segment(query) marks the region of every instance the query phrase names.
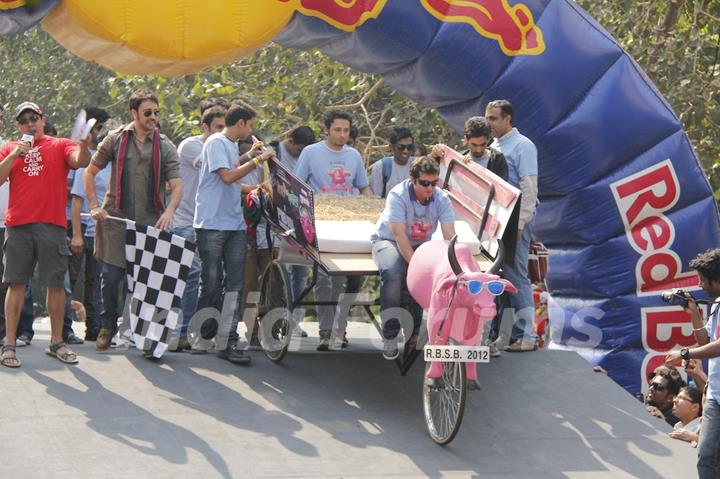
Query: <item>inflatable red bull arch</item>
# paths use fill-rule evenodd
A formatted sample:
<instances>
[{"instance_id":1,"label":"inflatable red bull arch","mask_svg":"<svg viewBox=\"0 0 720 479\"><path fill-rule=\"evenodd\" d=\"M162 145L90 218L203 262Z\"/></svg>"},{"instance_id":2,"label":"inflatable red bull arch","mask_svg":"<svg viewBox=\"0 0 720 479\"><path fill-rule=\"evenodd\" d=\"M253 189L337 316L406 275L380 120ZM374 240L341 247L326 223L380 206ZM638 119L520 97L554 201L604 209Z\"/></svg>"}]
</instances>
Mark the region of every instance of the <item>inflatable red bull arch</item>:
<instances>
[{"instance_id":1,"label":"inflatable red bull arch","mask_svg":"<svg viewBox=\"0 0 720 479\"><path fill-rule=\"evenodd\" d=\"M512 102L516 110L515 126L536 143L539 153L540 204L535 222L537 236L552 249L548 285L554 299L551 311L551 337L556 347L574 349L590 361L605 368L618 383L633 393L643 389L648 371L661 362L667 350L695 343L688 318L679 307L665 305L658 293L677 286L697 291L697 276L686 268L689 260L699 252L718 245L719 217L711 188L676 115L639 67L606 31L571 0L253 0L186 2L131 0L76 0L52 1L0 0L0 34L18 33L42 19L43 25L59 42L79 56L125 73L186 74L213 64L235 60L272 41L293 49L317 48L333 58L356 69L382 75L386 82L411 99L437 110L458 132L467 116L482 114L488 101L504 98Z\"/></svg>"}]
</instances>

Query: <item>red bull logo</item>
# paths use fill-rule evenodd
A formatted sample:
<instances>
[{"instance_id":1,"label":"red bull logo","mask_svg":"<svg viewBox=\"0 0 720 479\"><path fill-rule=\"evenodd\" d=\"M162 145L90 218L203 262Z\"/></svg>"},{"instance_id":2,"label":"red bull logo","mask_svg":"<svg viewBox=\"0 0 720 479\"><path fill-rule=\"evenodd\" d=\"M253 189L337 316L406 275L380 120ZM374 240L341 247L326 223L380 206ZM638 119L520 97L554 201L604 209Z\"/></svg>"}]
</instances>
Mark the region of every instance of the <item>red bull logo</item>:
<instances>
[{"instance_id":1,"label":"red bull logo","mask_svg":"<svg viewBox=\"0 0 720 479\"><path fill-rule=\"evenodd\" d=\"M536 25L531 12L525 4L510 6L506 0L421 0L422 5L434 16L444 22L461 22L470 24L482 36L496 40L505 54L510 56L523 55L540 55L545 49L542 31Z\"/></svg>"},{"instance_id":2,"label":"red bull logo","mask_svg":"<svg viewBox=\"0 0 720 479\"><path fill-rule=\"evenodd\" d=\"M337 28L348 32L353 30L368 20L377 18L388 0L277 0L281 2L293 4L298 11L305 15L319 18L329 23Z\"/></svg>"}]
</instances>

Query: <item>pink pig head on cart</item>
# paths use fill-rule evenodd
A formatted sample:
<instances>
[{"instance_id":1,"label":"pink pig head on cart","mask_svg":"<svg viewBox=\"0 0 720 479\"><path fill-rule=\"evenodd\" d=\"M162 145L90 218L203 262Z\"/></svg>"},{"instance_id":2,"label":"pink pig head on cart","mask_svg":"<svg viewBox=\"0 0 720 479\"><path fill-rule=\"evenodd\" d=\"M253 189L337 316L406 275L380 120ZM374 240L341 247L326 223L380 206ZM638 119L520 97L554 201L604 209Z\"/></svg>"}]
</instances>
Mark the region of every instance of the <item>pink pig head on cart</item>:
<instances>
[{"instance_id":1,"label":"pink pig head on cart","mask_svg":"<svg viewBox=\"0 0 720 479\"><path fill-rule=\"evenodd\" d=\"M467 245L456 245L457 236L450 241L429 241L421 245L414 253L408 268L407 279L408 290L422 308L428 311L428 344L447 344L450 338L461 345L480 346L483 330L482 326L485 321L490 321L496 315L495 297L505 291L514 293L518 290L508 281L493 273L499 269L503 256L501 247L494 262L486 273L482 271ZM428 378L439 378L442 374L442 362L431 362L431 366L426 373ZM466 363L465 367L469 380L477 380L477 372L474 363ZM449 331L445 328L439 331L444 318L452 318L452 326Z\"/></svg>"},{"instance_id":2,"label":"pink pig head on cart","mask_svg":"<svg viewBox=\"0 0 720 479\"><path fill-rule=\"evenodd\" d=\"M478 345L482 331L481 322L492 320L496 313L495 297L503 291L516 292L516 288L508 281L492 273L499 268L503 256L499 254L487 273L481 270L469 247L463 244L456 244L456 237L451 241L429 241L420 246L414 253L408 268L407 280L408 290L422 308L428 311L428 322L429 338L432 344L435 338L439 324L446 315L454 314L454 323L450 336L461 344Z\"/></svg>"}]
</instances>

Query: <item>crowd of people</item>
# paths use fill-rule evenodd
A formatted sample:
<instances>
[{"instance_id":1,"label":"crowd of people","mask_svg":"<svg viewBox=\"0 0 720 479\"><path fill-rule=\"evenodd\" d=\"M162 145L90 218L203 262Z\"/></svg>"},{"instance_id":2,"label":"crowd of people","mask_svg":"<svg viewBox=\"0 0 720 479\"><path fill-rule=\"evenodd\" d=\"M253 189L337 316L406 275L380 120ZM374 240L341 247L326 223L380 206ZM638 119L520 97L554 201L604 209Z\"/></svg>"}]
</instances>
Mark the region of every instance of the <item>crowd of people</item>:
<instances>
[{"instance_id":1,"label":"crowd of people","mask_svg":"<svg viewBox=\"0 0 720 479\"><path fill-rule=\"evenodd\" d=\"M34 335L32 285L48 288L47 309L51 322L51 340L47 352L65 363L77 363L78 357L68 346L94 340L97 352L105 351L122 338L126 274L124 218L167 230L196 244L198 252L190 270L181 304L181 321L172 351L208 352L208 341L190 342L189 327L196 312L210 307L221 312L228 301L238 306L216 326L214 346L219 357L241 365L251 362L246 349L260 347L257 324L249 324L247 342L237 332L240 317L258 283L259 276L272 258L262 218L251 213L263 194L264 162L273 157L318 193L334 195L357 194L387 198L387 206L379 222L372 246L381 277L383 311L408 299L403 277L415 249L430 237L440 221L446 240L454 235L454 213L445 193L437 187L442 148L437 144L429 156L414 156L422 148L409 128L396 126L389 137L391 155L374 162L368 173L362 157L353 146L358 133L350 113L330 109L324 119L326 137L318 142L312 128L301 124L284 138L266 145L252 134L257 112L244 101L209 98L199 104L201 134L184 139L177 148L159 129L159 99L151 92L137 92L129 98L129 124L113 118L102 108L88 107L85 115L96 122L87 138L72 140L59 138L39 106L29 100L17 106L14 113L20 138L0 146L0 172L2 176L6 243L3 284L7 304L0 338L5 337L0 364L11 368L22 365L15 348L30 344ZM527 271L527 252L537 198L537 153L531 142L512 127L513 106L505 100L489 103L485 117L471 117L465 125L464 140L468 148L463 160L484 166L523 190L518 252L514 262L503 266L522 292L512 301L515 309L534 311ZM346 320L336 317L334 306L318 306L319 352L347 347ZM320 274L315 283L315 301L328 302L345 292L357 292L361 285L358 276L339 277ZM528 351L538 347L531 314L519 313L509 351ZM73 334L71 297L80 277L83 283L83 303L86 316L84 339ZM384 317L385 358L396 358L398 327L391 317ZM307 288L308 267L287 266L293 296ZM404 347L415 346L422 314L415 303L411 308L416 327ZM296 307L294 335L308 336L301 326L303 310ZM342 171L340 181L328 171ZM494 342L490 343L495 356L500 354ZM30 281L37 266L36 281Z\"/></svg>"},{"instance_id":2,"label":"crowd of people","mask_svg":"<svg viewBox=\"0 0 720 479\"><path fill-rule=\"evenodd\" d=\"M5 305L0 331L3 342L0 364L14 369L22 365L16 349L33 341L33 286L47 289L46 306L51 325L51 338L46 353L65 363L78 363L78 356L69 346L93 340L99 353L121 339L126 290L125 219L167 230L197 244L197 253L189 273L181 303L181 321L172 351L208 352L207 342L192 341L188 331L195 313L209 307L222 312L229 301L234 306L215 323L214 341L217 357L239 364L251 363L247 349L260 347L255 319L247 326L247 341L241 339L237 328L244 309L251 306L260 275L273 257L264 221L254 208L264 195L265 163L271 156L319 194L376 196L387 200L372 240L372 253L380 275L380 297L385 359L398 358L401 326L391 311L402 306L411 314L413 326L404 342L405 350L416 347L423 312L407 293L406 278L408 265L416 249L439 227L445 240L454 237L454 212L446 192L437 187L445 146L433 145L429 155L414 155L422 149L409 127L395 126L388 139L391 154L374 162L368 171L355 145L357 129L349 112L329 110L324 118L325 138L318 141L310 126L299 125L284 138L266 145L252 134L257 112L244 101L209 98L200 103L200 134L184 139L177 148L159 129L160 104L153 92L135 92L129 99L130 123L114 119L102 108L88 107L85 112L96 123L86 138L60 139L38 104L26 100L13 110L19 139L0 143L0 212L4 237L1 295ZM513 353L537 350L532 285L528 276L528 254L537 202L537 151L533 143L513 126L514 108L506 99L488 102L484 117L471 117L464 124L465 163L473 162L495 173L522 191L515 255L502 264L502 274L518 288L518 294L500 297L500 306L512 306L513 326L510 338L501 338L497 319L486 333L492 356L499 357L501 347ZM649 412L674 427L671 436L698 446L700 477L718 477L720 401L716 358L720 355L717 303L713 303L707 318L703 318L694 300L688 296L687 307L699 347L668 354L667 364L654 369L644 401ZM318 352L347 347L346 319L337 317L334 306L318 306L319 331ZM698 272L702 289L714 299L720 296L720 249L700 254L690 265ZM315 284L315 301L328 302L342 293L359 291L358 276L339 277L320 274ZM72 330L73 289L81 277L84 291L85 337L79 338ZM295 298L308 287L308 267L286 266ZM295 308L293 336L308 336L301 326L303 309ZM682 361L691 383L687 386L673 364ZM704 373L700 359L709 359L709 375ZM6 112L0 107L0 129Z\"/></svg>"}]
</instances>

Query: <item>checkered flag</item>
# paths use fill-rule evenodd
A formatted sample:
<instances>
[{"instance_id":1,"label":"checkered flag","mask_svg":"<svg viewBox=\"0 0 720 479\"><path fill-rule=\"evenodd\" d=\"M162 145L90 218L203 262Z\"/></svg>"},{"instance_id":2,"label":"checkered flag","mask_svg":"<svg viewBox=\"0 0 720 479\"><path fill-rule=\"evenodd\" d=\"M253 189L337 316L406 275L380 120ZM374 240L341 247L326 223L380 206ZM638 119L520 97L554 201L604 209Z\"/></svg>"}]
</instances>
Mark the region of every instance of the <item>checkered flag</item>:
<instances>
[{"instance_id":1,"label":"checkered flag","mask_svg":"<svg viewBox=\"0 0 720 479\"><path fill-rule=\"evenodd\" d=\"M195 253L196 245L179 236L144 225L126 219L126 244L125 248L127 265L128 292L130 296L130 323L136 347L144 351L150 351L156 357L162 357L168 346L167 342L171 332L178 326L180 301L184 292L187 278Z\"/></svg>"}]
</instances>

